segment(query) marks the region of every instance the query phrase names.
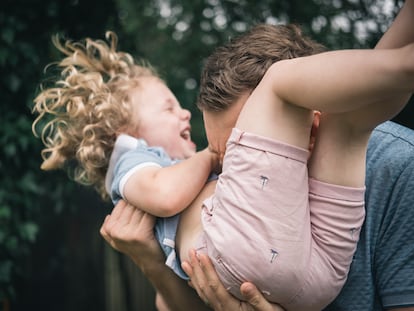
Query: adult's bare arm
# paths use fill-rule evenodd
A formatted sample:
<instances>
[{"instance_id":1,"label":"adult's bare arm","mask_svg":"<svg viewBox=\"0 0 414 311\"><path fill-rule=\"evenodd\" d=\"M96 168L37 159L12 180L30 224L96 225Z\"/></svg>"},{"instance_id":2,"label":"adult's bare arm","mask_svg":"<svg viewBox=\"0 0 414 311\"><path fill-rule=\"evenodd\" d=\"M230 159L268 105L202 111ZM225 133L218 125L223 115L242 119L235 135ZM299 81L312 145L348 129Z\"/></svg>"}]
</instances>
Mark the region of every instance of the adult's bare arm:
<instances>
[{"instance_id":1,"label":"adult's bare arm","mask_svg":"<svg viewBox=\"0 0 414 311\"><path fill-rule=\"evenodd\" d=\"M197 254L192 250L189 255L190 262L183 262L182 266L185 271L190 277L191 280L190 285L195 288L202 300L216 311L283 311L283 308L274 304L270 304L253 284L248 282L242 284L240 290L246 301L240 301L230 294L223 286L218 277L213 265L207 255L201 254Z\"/></svg>"},{"instance_id":2,"label":"adult's bare arm","mask_svg":"<svg viewBox=\"0 0 414 311\"><path fill-rule=\"evenodd\" d=\"M187 285L187 282L181 279L169 268L165 264L165 257L153 233L155 218L151 215L146 213L121 200L115 207L110 215L107 216L100 230L101 234L108 243L115 249L129 256L133 261L141 270L145 276L151 283L167 305L169 311L206 310L210 310L199 298L194 290Z\"/></svg>"}]
</instances>

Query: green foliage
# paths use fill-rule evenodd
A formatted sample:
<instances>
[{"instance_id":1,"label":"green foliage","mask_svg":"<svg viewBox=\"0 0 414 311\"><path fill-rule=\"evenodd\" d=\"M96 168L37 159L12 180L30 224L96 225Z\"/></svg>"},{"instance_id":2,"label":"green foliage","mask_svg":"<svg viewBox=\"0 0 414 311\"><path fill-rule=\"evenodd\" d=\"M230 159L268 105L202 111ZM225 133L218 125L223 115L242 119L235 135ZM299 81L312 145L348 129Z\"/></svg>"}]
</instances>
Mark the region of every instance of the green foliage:
<instances>
[{"instance_id":1,"label":"green foliage","mask_svg":"<svg viewBox=\"0 0 414 311\"><path fill-rule=\"evenodd\" d=\"M28 277L26 260L30 254L30 249L43 225L64 210L78 210L70 198L75 192L73 183L69 183L66 175L59 173L47 173L39 171L41 142L33 136L31 129L32 120L31 105L39 84L44 78L43 73L44 66L59 57L51 46L51 35L58 33L76 40L84 37L103 38L105 30L114 30L119 36L120 48L129 52L135 56L145 58L158 68L184 107L191 109L193 116L193 137L200 147L206 144L200 112L195 107L200 71L204 60L214 48L258 22L292 22L300 24L312 37L332 48L372 47L382 32L387 28L397 9L384 14L375 9L375 5L383 5L387 0L312 0L308 1L290 0L243 0L239 1L219 0L92 0L85 1L75 0L60 1L56 0L3 0L0 11L0 97L0 174L1 178L0 199L0 300L16 298L16 280L24 276ZM370 20L369 24L361 23Z\"/></svg>"},{"instance_id":2,"label":"green foliage","mask_svg":"<svg viewBox=\"0 0 414 311\"><path fill-rule=\"evenodd\" d=\"M0 252L1 256L0 267L0 283L1 287L0 297L8 296L13 294L13 289L10 285L10 282L17 272L19 267L14 264L18 259L28 255L29 250L28 245L34 241L38 228L36 224L30 216L32 211L32 201L41 192L34 170L27 170L26 156L33 145L33 140L27 133L31 127L31 120L24 116L20 116L15 118L11 115L2 116L2 126L0 129L0 143L3 151L0 165L2 185L0 192Z\"/></svg>"},{"instance_id":3,"label":"green foliage","mask_svg":"<svg viewBox=\"0 0 414 311\"><path fill-rule=\"evenodd\" d=\"M0 191L0 307L3 301L12 301L18 298L16 291L17 282L24 277L30 278L27 260L30 256L31 248L37 237L42 225L63 211L76 209L68 198L74 189L73 183L68 182L66 176L61 173L46 173L40 171L40 159L41 142L33 136L31 127L33 120L31 112L32 102L39 84L43 78L43 68L57 56L51 48L51 36L56 33L62 33L68 36L78 37L103 35L106 28L114 25L111 15L114 9L111 1L91 1L81 5L74 1L61 2L52 0L12 1L2 1L0 12L0 67L2 74L0 78L0 146L1 150L0 163L1 186ZM93 19L88 21L87 17L92 15ZM100 10L92 9L102 5ZM104 21L99 27L99 20Z\"/></svg>"}]
</instances>

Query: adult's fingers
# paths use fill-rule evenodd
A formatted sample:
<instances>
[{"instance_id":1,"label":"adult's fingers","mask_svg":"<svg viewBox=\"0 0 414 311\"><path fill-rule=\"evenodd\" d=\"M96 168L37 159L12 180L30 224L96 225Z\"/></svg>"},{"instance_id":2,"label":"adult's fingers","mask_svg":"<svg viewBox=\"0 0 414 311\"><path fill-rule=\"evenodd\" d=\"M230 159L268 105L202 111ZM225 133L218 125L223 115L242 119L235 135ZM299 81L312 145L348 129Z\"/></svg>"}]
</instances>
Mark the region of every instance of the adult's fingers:
<instances>
[{"instance_id":1,"label":"adult's fingers","mask_svg":"<svg viewBox=\"0 0 414 311\"><path fill-rule=\"evenodd\" d=\"M214 267L210 259L207 255L203 254L199 254L198 257L200 267L202 272L205 279L205 285L202 289L205 297L205 302L211 305L215 311L234 310L238 306L238 302L232 297L224 287L219 279Z\"/></svg>"},{"instance_id":2,"label":"adult's fingers","mask_svg":"<svg viewBox=\"0 0 414 311\"><path fill-rule=\"evenodd\" d=\"M281 307L277 305L269 303L264 297L262 293L258 290L256 286L251 283L247 282L246 282L241 285L240 289L241 293L245 299L255 311L281 311L285 310Z\"/></svg>"},{"instance_id":3,"label":"adult's fingers","mask_svg":"<svg viewBox=\"0 0 414 311\"><path fill-rule=\"evenodd\" d=\"M123 240L126 231L130 230L134 226L129 226L129 222L133 219L133 215L136 209L136 208L121 199L116 205L112 211L110 215L107 215L100 229L100 233L107 242L114 248L118 249L115 244L116 240Z\"/></svg>"},{"instance_id":4,"label":"adult's fingers","mask_svg":"<svg viewBox=\"0 0 414 311\"><path fill-rule=\"evenodd\" d=\"M259 290L251 283L243 283L240 288L241 293L246 301L240 301L230 294L221 282L210 259L207 255L201 253L197 254L193 249L189 253L190 262L183 262L182 266L184 270L189 276L191 280L191 284L196 290L201 299L216 311L283 311L283 308L277 305L271 304L267 301Z\"/></svg>"},{"instance_id":5,"label":"adult's fingers","mask_svg":"<svg viewBox=\"0 0 414 311\"><path fill-rule=\"evenodd\" d=\"M118 220L124 209L127 204L127 202L123 200L120 200L114 207L112 210L111 215L114 220Z\"/></svg>"},{"instance_id":6,"label":"adult's fingers","mask_svg":"<svg viewBox=\"0 0 414 311\"><path fill-rule=\"evenodd\" d=\"M122 205L119 205L120 209L119 215L117 214L115 215L114 220L117 221L118 225L123 226L128 225L131 219L132 215L136 209L135 207L128 203L124 202L123 201ZM118 203L115 208L116 210L118 206Z\"/></svg>"},{"instance_id":7,"label":"adult's fingers","mask_svg":"<svg viewBox=\"0 0 414 311\"><path fill-rule=\"evenodd\" d=\"M220 280L211 261L207 255L201 253L196 255L195 251L190 251L190 259L191 269L184 265L185 268L191 278L191 283L196 290L202 300L216 311L229 311L252 310L251 308L245 309L241 302L238 300L227 291Z\"/></svg>"},{"instance_id":8,"label":"adult's fingers","mask_svg":"<svg viewBox=\"0 0 414 311\"><path fill-rule=\"evenodd\" d=\"M145 226L152 230L154 226L156 218L154 216L147 213L139 209L134 207L130 217L129 223L127 224L133 228L137 228L135 229L140 230L142 226L146 225Z\"/></svg>"},{"instance_id":9,"label":"adult's fingers","mask_svg":"<svg viewBox=\"0 0 414 311\"><path fill-rule=\"evenodd\" d=\"M100 232L101 236L108 242L110 242L111 239L107 230L108 223L111 216L109 215L107 215L104 220L103 224L101 225Z\"/></svg>"},{"instance_id":10,"label":"adult's fingers","mask_svg":"<svg viewBox=\"0 0 414 311\"><path fill-rule=\"evenodd\" d=\"M206 302L207 301L207 297L205 294L207 284L198 258L196 252L193 250L189 250L189 262L183 262L182 267L187 274L190 278L190 282L192 287L196 290L201 299Z\"/></svg>"},{"instance_id":11,"label":"adult's fingers","mask_svg":"<svg viewBox=\"0 0 414 311\"><path fill-rule=\"evenodd\" d=\"M109 245L115 249L117 249L116 244L112 236L110 229L111 225L109 224L111 219L111 215L107 215L105 218L104 222L101 227L100 229L100 233L101 235Z\"/></svg>"}]
</instances>

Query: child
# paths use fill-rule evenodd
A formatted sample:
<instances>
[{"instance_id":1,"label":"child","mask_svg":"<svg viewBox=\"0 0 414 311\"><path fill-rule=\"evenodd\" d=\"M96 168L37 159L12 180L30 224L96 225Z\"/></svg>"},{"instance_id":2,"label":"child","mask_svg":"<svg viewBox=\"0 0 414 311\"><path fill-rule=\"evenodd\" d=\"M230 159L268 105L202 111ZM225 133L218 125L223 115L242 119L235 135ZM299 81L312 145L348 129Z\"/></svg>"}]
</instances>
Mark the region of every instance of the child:
<instances>
[{"instance_id":1,"label":"child","mask_svg":"<svg viewBox=\"0 0 414 311\"><path fill-rule=\"evenodd\" d=\"M272 65L252 93L246 88L241 90L237 100L222 108L216 104L228 98L216 82L229 83L218 68L223 64L214 56L207 62L201 86L200 106L203 112L209 145L222 156L225 152L223 167L214 195L205 202L202 215L204 231L197 245L199 250L208 254L225 287L240 300L239 286L246 280L255 283L268 300L279 303L287 310L320 310L334 298L344 284L356 245L364 216L364 188L365 156L368 139L374 127L398 113L406 102L390 100L412 92L414 88L414 43L399 49L389 50L360 50L328 52L311 56L282 60ZM308 163L308 150L314 110L322 111L321 122L314 150ZM219 99L215 104L210 96L204 97L203 89L211 88L211 93L216 93ZM230 135L227 147L223 144Z\"/></svg>"},{"instance_id":2,"label":"child","mask_svg":"<svg viewBox=\"0 0 414 311\"><path fill-rule=\"evenodd\" d=\"M139 173L131 177L125 190L126 197L137 206L159 217L155 230L156 235L167 256L170 265L180 267L180 263L176 261L174 250L174 236L179 217L167 217L176 215L190 203L204 185L215 163L216 156L207 149L196 153L194 144L191 140L190 112L182 108L173 94L152 68L144 63L137 65L129 54L116 51L116 35L108 32L109 45L103 41L87 39L79 42L66 42L63 46L56 37L53 44L66 56L57 64L60 74L50 87L43 88L35 100L34 112L39 114L33 125L34 134L38 126L42 126L41 135L45 148L42 152L43 161L41 168L47 170L62 168L71 169L75 162L74 179L83 184L94 186L104 199L108 198L110 187L105 188L105 178L117 135L121 137L117 144L122 147L126 140L133 145L134 163L141 163ZM115 190L112 194L114 203L117 199Z\"/></svg>"}]
</instances>

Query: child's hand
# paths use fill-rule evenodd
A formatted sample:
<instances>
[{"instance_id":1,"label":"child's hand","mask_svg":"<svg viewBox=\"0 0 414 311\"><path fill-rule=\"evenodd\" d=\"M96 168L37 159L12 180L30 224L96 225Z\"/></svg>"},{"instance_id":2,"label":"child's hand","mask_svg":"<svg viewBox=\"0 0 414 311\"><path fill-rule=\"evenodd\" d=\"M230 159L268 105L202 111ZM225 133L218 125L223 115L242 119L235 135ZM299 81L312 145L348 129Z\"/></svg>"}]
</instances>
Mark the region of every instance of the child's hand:
<instances>
[{"instance_id":1,"label":"child's hand","mask_svg":"<svg viewBox=\"0 0 414 311\"><path fill-rule=\"evenodd\" d=\"M209 150L211 156L212 164L212 171L217 174L219 174L221 173L222 163L224 155L225 154L220 154L216 151L209 145L207 149Z\"/></svg>"}]
</instances>

